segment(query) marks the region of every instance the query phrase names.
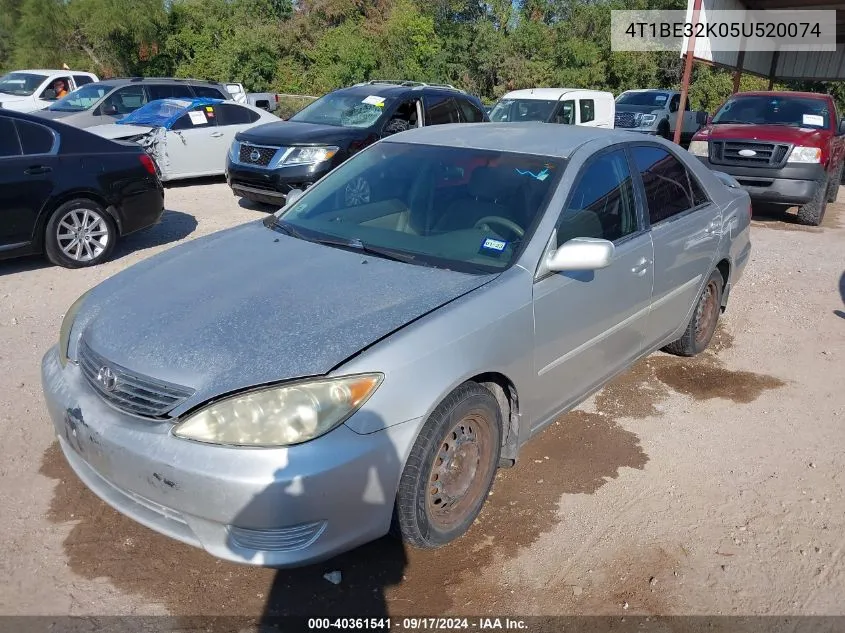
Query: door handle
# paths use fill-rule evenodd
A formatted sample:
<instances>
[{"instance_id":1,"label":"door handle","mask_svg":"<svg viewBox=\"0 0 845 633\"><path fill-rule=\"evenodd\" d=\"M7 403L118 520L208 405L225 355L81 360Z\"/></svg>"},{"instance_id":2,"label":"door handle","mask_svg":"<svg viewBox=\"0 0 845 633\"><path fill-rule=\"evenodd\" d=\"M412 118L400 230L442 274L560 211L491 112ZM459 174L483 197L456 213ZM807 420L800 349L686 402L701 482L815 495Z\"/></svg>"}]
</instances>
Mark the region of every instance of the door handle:
<instances>
[{"instance_id":1,"label":"door handle","mask_svg":"<svg viewBox=\"0 0 845 633\"><path fill-rule=\"evenodd\" d=\"M643 257L632 267L631 272L640 277L646 274L651 263L651 260Z\"/></svg>"},{"instance_id":2,"label":"door handle","mask_svg":"<svg viewBox=\"0 0 845 633\"><path fill-rule=\"evenodd\" d=\"M223 136L223 132L214 132L210 135L213 136L211 137L218 138Z\"/></svg>"},{"instance_id":3,"label":"door handle","mask_svg":"<svg viewBox=\"0 0 845 633\"><path fill-rule=\"evenodd\" d=\"M42 166L33 166L25 170L25 174L30 175L39 175L48 173L52 171L52 168L48 166Z\"/></svg>"}]
</instances>

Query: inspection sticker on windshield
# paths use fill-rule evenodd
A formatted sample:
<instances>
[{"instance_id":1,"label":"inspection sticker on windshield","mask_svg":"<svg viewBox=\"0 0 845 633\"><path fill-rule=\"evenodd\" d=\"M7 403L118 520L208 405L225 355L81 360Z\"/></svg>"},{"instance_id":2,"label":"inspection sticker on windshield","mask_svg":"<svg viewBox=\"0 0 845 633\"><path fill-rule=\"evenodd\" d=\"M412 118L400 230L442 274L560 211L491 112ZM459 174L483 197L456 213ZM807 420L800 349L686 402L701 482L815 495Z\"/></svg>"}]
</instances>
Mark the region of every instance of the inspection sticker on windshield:
<instances>
[{"instance_id":1,"label":"inspection sticker on windshield","mask_svg":"<svg viewBox=\"0 0 845 633\"><path fill-rule=\"evenodd\" d=\"M824 118L820 115L804 114L802 117L802 121L804 125L819 126L824 126Z\"/></svg>"},{"instance_id":2,"label":"inspection sticker on windshield","mask_svg":"<svg viewBox=\"0 0 845 633\"><path fill-rule=\"evenodd\" d=\"M188 114L193 125L199 125L207 123L206 115L201 111L192 111Z\"/></svg>"},{"instance_id":3,"label":"inspection sticker on windshield","mask_svg":"<svg viewBox=\"0 0 845 633\"><path fill-rule=\"evenodd\" d=\"M371 95L366 97L362 102L363 103L380 107L384 107L385 98Z\"/></svg>"},{"instance_id":4,"label":"inspection sticker on windshield","mask_svg":"<svg viewBox=\"0 0 845 633\"><path fill-rule=\"evenodd\" d=\"M536 180L543 181L551 175L549 170L546 166L544 169L536 173L529 170L521 170L516 167L516 171L519 175L528 176L535 178Z\"/></svg>"},{"instance_id":5,"label":"inspection sticker on windshield","mask_svg":"<svg viewBox=\"0 0 845 633\"><path fill-rule=\"evenodd\" d=\"M481 250L492 251L499 253L503 252L507 246L507 241L499 240L491 238L486 238L483 242L481 246Z\"/></svg>"}]
</instances>

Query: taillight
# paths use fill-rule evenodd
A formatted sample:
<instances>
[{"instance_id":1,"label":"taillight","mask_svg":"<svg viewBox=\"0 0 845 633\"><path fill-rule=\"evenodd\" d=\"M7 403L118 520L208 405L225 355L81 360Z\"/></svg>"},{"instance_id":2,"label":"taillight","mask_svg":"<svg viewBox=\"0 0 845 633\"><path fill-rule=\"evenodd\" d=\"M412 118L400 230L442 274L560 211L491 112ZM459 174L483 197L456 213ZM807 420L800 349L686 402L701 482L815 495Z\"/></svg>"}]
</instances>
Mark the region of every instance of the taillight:
<instances>
[{"instance_id":1,"label":"taillight","mask_svg":"<svg viewBox=\"0 0 845 633\"><path fill-rule=\"evenodd\" d=\"M157 175L156 166L152 158L148 154L144 153L139 156L139 158L141 163L150 174L154 176Z\"/></svg>"}]
</instances>

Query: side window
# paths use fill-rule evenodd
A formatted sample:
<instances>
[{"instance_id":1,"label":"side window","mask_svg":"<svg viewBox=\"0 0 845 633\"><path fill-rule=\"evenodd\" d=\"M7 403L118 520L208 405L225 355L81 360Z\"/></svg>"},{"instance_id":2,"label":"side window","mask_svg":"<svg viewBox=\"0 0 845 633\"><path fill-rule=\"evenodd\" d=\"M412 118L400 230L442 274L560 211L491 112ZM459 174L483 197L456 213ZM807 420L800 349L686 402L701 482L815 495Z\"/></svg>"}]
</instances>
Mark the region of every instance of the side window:
<instances>
[{"instance_id":1,"label":"side window","mask_svg":"<svg viewBox=\"0 0 845 633\"><path fill-rule=\"evenodd\" d=\"M476 105L469 101L464 99L458 99L458 101L464 121L470 123L483 122L484 118L484 113Z\"/></svg>"},{"instance_id":2,"label":"side window","mask_svg":"<svg viewBox=\"0 0 845 633\"><path fill-rule=\"evenodd\" d=\"M635 164L640 173L644 186L650 221L652 225L697 206L690 185L690 177L684 165L675 157L665 149L654 146L637 146L632 148ZM699 191L699 196L704 196L703 192Z\"/></svg>"},{"instance_id":3,"label":"side window","mask_svg":"<svg viewBox=\"0 0 845 633\"><path fill-rule=\"evenodd\" d=\"M90 77L85 75L74 75L73 77L77 88L90 83L93 83L94 80Z\"/></svg>"},{"instance_id":4,"label":"side window","mask_svg":"<svg viewBox=\"0 0 845 633\"><path fill-rule=\"evenodd\" d=\"M213 126L216 124L215 120L216 118L213 106L198 106L187 112L174 122L170 130L176 131Z\"/></svg>"},{"instance_id":5,"label":"side window","mask_svg":"<svg viewBox=\"0 0 845 633\"><path fill-rule=\"evenodd\" d=\"M454 123L458 123L459 119L457 105L452 97L437 95L426 98L426 125L434 125Z\"/></svg>"},{"instance_id":6,"label":"side window","mask_svg":"<svg viewBox=\"0 0 845 633\"><path fill-rule=\"evenodd\" d=\"M399 105L383 129L383 135L387 136L407 130L418 126L418 119L417 108L418 102L416 99L404 102Z\"/></svg>"},{"instance_id":7,"label":"side window","mask_svg":"<svg viewBox=\"0 0 845 633\"><path fill-rule=\"evenodd\" d=\"M593 99L579 99L579 106L580 122L583 123L590 122L595 120L595 105Z\"/></svg>"},{"instance_id":8,"label":"side window","mask_svg":"<svg viewBox=\"0 0 845 633\"><path fill-rule=\"evenodd\" d=\"M16 123L22 149L24 155L28 155L45 154L50 152L54 143L54 137L53 132L44 126L26 121L18 120Z\"/></svg>"},{"instance_id":9,"label":"side window","mask_svg":"<svg viewBox=\"0 0 845 633\"><path fill-rule=\"evenodd\" d=\"M693 206L696 207L700 205L708 203L709 199L695 177L688 171L687 173L690 185L692 196Z\"/></svg>"},{"instance_id":10,"label":"side window","mask_svg":"<svg viewBox=\"0 0 845 633\"><path fill-rule=\"evenodd\" d=\"M0 158L15 156L21 155L21 149L14 123L11 119L4 117L0 117Z\"/></svg>"},{"instance_id":11,"label":"side window","mask_svg":"<svg viewBox=\"0 0 845 633\"><path fill-rule=\"evenodd\" d=\"M672 96L669 105L669 112L677 112L679 106L680 100L680 96L676 94Z\"/></svg>"},{"instance_id":12,"label":"side window","mask_svg":"<svg viewBox=\"0 0 845 633\"><path fill-rule=\"evenodd\" d=\"M104 100L101 110L103 114L112 115L130 114L148 102L143 86L137 86L127 86L117 90Z\"/></svg>"},{"instance_id":13,"label":"side window","mask_svg":"<svg viewBox=\"0 0 845 633\"><path fill-rule=\"evenodd\" d=\"M567 207L562 213L557 232L558 246L571 239L578 237L592 237L615 241L637 231L637 217L633 191L632 179L626 155L621 149L597 157L591 161L582 173L577 185L571 194Z\"/></svg>"},{"instance_id":14,"label":"side window","mask_svg":"<svg viewBox=\"0 0 845 633\"><path fill-rule=\"evenodd\" d=\"M685 106L684 110L687 111L691 111L690 102L689 96L688 96L685 102Z\"/></svg>"},{"instance_id":15,"label":"side window","mask_svg":"<svg viewBox=\"0 0 845 633\"><path fill-rule=\"evenodd\" d=\"M71 89L70 76L60 76L54 78L41 93L40 98L46 100L55 100L62 97L68 93Z\"/></svg>"},{"instance_id":16,"label":"side window","mask_svg":"<svg viewBox=\"0 0 845 633\"><path fill-rule=\"evenodd\" d=\"M154 100L170 98L192 98L193 95L189 87L185 85L169 84L152 84L146 86L150 96L150 100Z\"/></svg>"},{"instance_id":17,"label":"side window","mask_svg":"<svg viewBox=\"0 0 845 633\"><path fill-rule=\"evenodd\" d=\"M219 99L231 99L231 95L227 92L216 88L205 86L193 86L193 90L197 97Z\"/></svg>"},{"instance_id":18,"label":"side window","mask_svg":"<svg viewBox=\"0 0 845 633\"><path fill-rule=\"evenodd\" d=\"M218 126L233 125L241 125L253 123L259 119L260 115L250 109L229 103L216 104L213 109L216 113Z\"/></svg>"},{"instance_id":19,"label":"side window","mask_svg":"<svg viewBox=\"0 0 845 633\"><path fill-rule=\"evenodd\" d=\"M558 124L573 125L576 123L575 118L575 100L568 100L566 101L562 101L557 105L552 121Z\"/></svg>"}]
</instances>

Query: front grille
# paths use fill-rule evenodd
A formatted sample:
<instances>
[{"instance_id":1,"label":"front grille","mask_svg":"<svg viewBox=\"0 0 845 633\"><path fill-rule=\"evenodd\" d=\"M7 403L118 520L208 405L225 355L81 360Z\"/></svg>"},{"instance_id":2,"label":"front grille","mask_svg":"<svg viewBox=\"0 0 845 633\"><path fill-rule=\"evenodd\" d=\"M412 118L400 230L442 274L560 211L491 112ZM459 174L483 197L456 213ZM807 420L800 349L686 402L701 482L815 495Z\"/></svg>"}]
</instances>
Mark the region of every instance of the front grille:
<instances>
[{"instance_id":1,"label":"front grille","mask_svg":"<svg viewBox=\"0 0 845 633\"><path fill-rule=\"evenodd\" d=\"M615 127L624 128L630 128L637 127L636 122L636 113L632 112L615 112Z\"/></svg>"},{"instance_id":2,"label":"front grille","mask_svg":"<svg viewBox=\"0 0 845 633\"><path fill-rule=\"evenodd\" d=\"M163 416L193 394L194 390L141 375L108 361L90 348L83 338L79 344L78 358L80 369L88 382L106 402L120 410L131 414L154 418Z\"/></svg>"},{"instance_id":3,"label":"front grille","mask_svg":"<svg viewBox=\"0 0 845 633\"><path fill-rule=\"evenodd\" d=\"M744 140L710 141L710 162L717 164L743 166L778 167L782 166L792 148L790 144L782 144L766 143ZM743 155L742 153L754 152L753 155Z\"/></svg>"},{"instance_id":4,"label":"front grille","mask_svg":"<svg viewBox=\"0 0 845 633\"><path fill-rule=\"evenodd\" d=\"M266 167L270 162L280 148L275 147L259 146L241 143L240 147L239 156L239 162L246 164Z\"/></svg>"},{"instance_id":5,"label":"front grille","mask_svg":"<svg viewBox=\"0 0 845 633\"><path fill-rule=\"evenodd\" d=\"M286 527L256 530L232 526L228 527L229 535L235 544L246 549L265 551L291 551L305 548L315 542L327 525L325 521L318 521Z\"/></svg>"}]
</instances>

